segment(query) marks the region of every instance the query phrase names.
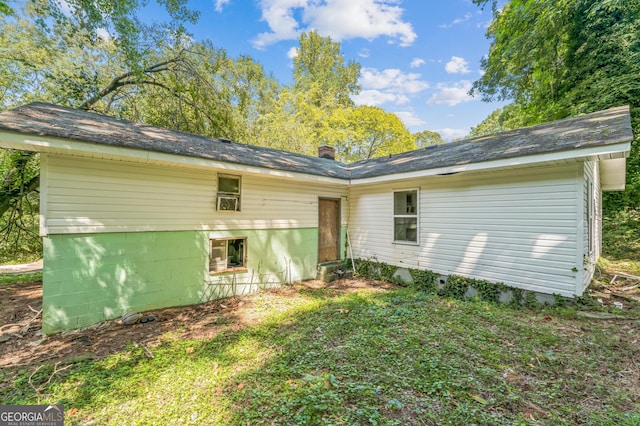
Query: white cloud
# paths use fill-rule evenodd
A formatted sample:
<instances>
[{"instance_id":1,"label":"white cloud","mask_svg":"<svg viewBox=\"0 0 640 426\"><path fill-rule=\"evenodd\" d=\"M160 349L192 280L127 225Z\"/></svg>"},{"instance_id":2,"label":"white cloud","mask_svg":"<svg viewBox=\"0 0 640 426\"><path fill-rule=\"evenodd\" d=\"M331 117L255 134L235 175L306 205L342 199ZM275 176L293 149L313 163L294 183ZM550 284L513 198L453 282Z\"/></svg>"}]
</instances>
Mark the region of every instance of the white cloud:
<instances>
[{"instance_id":1,"label":"white cloud","mask_svg":"<svg viewBox=\"0 0 640 426\"><path fill-rule=\"evenodd\" d=\"M101 39L105 41L109 41L112 40L112 36L110 34L107 29L103 28L97 28L95 31L96 35Z\"/></svg>"},{"instance_id":2,"label":"white cloud","mask_svg":"<svg viewBox=\"0 0 640 426\"><path fill-rule=\"evenodd\" d=\"M403 111L399 112L394 112L403 122L407 127L420 126L427 124L426 122L419 117L412 111Z\"/></svg>"},{"instance_id":3,"label":"white cloud","mask_svg":"<svg viewBox=\"0 0 640 426\"><path fill-rule=\"evenodd\" d=\"M387 103L406 103L409 99L405 96L401 97L404 99L399 99L399 95L391 93L387 93L377 90L362 90L359 94L352 97L353 101L358 105L378 106Z\"/></svg>"},{"instance_id":4,"label":"white cloud","mask_svg":"<svg viewBox=\"0 0 640 426\"><path fill-rule=\"evenodd\" d=\"M445 83L439 83L437 86L437 92L426 102L431 105L443 105L454 106L460 103L476 100L468 94L472 87L472 82L468 80L463 80L458 82L449 84Z\"/></svg>"},{"instance_id":5,"label":"white cloud","mask_svg":"<svg viewBox=\"0 0 640 426\"><path fill-rule=\"evenodd\" d=\"M254 48L262 49L279 41L296 39L301 31L314 29L324 36L329 36L336 41L355 38L363 38L371 40L381 36L389 37L402 46L411 45L417 37L411 24L402 19L403 9L397 6L397 0L261 0L259 6L262 11L262 20L267 22L271 31L259 34L253 41Z\"/></svg>"},{"instance_id":6,"label":"white cloud","mask_svg":"<svg viewBox=\"0 0 640 426\"><path fill-rule=\"evenodd\" d=\"M471 13L467 13L461 18L457 18L452 21L452 22L448 24L444 24L440 25L440 28L450 28L461 23L468 21L472 18L472 14Z\"/></svg>"},{"instance_id":7,"label":"white cloud","mask_svg":"<svg viewBox=\"0 0 640 426\"><path fill-rule=\"evenodd\" d=\"M296 57L298 56L298 48L294 46L289 49L287 53L287 57L292 60Z\"/></svg>"},{"instance_id":8,"label":"white cloud","mask_svg":"<svg viewBox=\"0 0 640 426\"><path fill-rule=\"evenodd\" d=\"M450 61L445 65L445 69L447 73L452 74L460 73L465 74L470 72L470 69L468 67L468 63L463 57L452 56Z\"/></svg>"},{"instance_id":9,"label":"white cloud","mask_svg":"<svg viewBox=\"0 0 640 426\"><path fill-rule=\"evenodd\" d=\"M411 61L410 66L412 68L417 68L425 64L425 60L420 58L415 58Z\"/></svg>"},{"instance_id":10,"label":"white cloud","mask_svg":"<svg viewBox=\"0 0 640 426\"><path fill-rule=\"evenodd\" d=\"M471 19L472 15L471 13L466 13L463 18L454 19L453 24L456 25L460 23L465 22Z\"/></svg>"},{"instance_id":11,"label":"white cloud","mask_svg":"<svg viewBox=\"0 0 640 426\"><path fill-rule=\"evenodd\" d=\"M215 0L215 10L218 12L222 12L223 7L228 4L229 4L230 0Z\"/></svg>"},{"instance_id":12,"label":"white cloud","mask_svg":"<svg viewBox=\"0 0 640 426\"><path fill-rule=\"evenodd\" d=\"M54 0L54 1L60 9L60 10L65 16L70 17L72 14L71 6L69 4L66 0Z\"/></svg>"},{"instance_id":13,"label":"white cloud","mask_svg":"<svg viewBox=\"0 0 640 426\"><path fill-rule=\"evenodd\" d=\"M465 129L442 128L436 130L442 137L445 141L449 142L455 139L463 138L469 134L469 130Z\"/></svg>"},{"instance_id":14,"label":"white cloud","mask_svg":"<svg viewBox=\"0 0 640 426\"><path fill-rule=\"evenodd\" d=\"M257 36L253 43L254 47L261 49L269 45L282 40L291 40L297 38L299 32L297 20L293 16L294 9L306 6L308 0L262 0L260 4L262 11L262 20L267 22L272 31L267 33L262 33Z\"/></svg>"},{"instance_id":15,"label":"white cloud","mask_svg":"<svg viewBox=\"0 0 640 426\"><path fill-rule=\"evenodd\" d=\"M402 105L411 102L409 97L429 88L428 82L421 80L421 75L417 73L405 73L398 69L388 69L381 71L374 68L363 68L358 82L363 89L360 94L353 97L354 102L359 105L365 105L378 106L387 103L393 103L397 105Z\"/></svg>"},{"instance_id":16,"label":"white cloud","mask_svg":"<svg viewBox=\"0 0 640 426\"><path fill-rule=\"evenodd\" d=\"M358 52L358 56L362 58L367 58L370 56L370 52L369 49L363 48Z\"/></svg>"},{"instance_id":17,"label":"white cloud","mask_svg":"<svg viewBox=\"0 0 640 426\"><path fill-rule=\"evenodd\" d=\"M404 93L413 94L421 92L429 87L428 83L420 79L422 74L414 73L405 73L398 69L387 69L380 71L374 68L362 68L359 83L363 88L372 89L382 89L398 93Z\"/></svg>"}]
</instances>

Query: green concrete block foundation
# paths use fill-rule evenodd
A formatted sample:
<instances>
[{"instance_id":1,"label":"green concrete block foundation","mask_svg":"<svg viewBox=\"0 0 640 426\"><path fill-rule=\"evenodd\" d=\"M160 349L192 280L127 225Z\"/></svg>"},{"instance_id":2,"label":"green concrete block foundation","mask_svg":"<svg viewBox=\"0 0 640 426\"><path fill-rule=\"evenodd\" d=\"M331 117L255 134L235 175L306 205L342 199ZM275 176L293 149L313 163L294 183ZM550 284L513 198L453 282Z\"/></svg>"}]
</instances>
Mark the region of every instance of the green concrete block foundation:
<instances>
[{"instance_id":1,"label":"green concrete block foundation","mask_svg":"<svg viewBox=\"0 0 640 426\"><path fill-rule=\"evenodd\" d=\"M273 286L288 282L313 278L316 272L318 239L316 227L303 229L265 230L150 232L51 235L44 238L43 307L43 333L48 334L91 325L104 320L117 318L127 311L139 312L166 307L194 304L213 299L245 293L267 286ZM209 238L222 238L227 237L247 237L247 271L210 275L208 268Z\"/></svg>"}]
</instances>

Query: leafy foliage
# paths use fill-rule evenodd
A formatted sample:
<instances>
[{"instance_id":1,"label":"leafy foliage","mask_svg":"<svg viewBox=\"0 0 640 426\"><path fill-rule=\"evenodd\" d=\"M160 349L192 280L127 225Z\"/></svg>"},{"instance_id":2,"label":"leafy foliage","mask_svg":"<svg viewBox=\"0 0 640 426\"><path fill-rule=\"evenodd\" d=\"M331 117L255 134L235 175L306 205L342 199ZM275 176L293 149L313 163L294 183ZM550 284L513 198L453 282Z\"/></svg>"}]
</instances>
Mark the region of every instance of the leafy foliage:
<instances>
[{"instance_id":1,"label":"leafy foliage","mask_svg":"<svg viewBox=\"0 0 640 426\"><path fill-rule=\"evenodd\" d=\"M441 274L425 269L410 269L409 271L412 278L412 287L419 291L423 291L429 293L436 294L439 285L439 281Z\"/></svg>"},{"instance_id":2,"label":"leafy foliage","mask_svg":"<svg viewBox=\"0 0 640 426\"><path fill-rule=\"evenodd\" d=\"M310 94L308 102L317 107L336 104L343 106L354 106L350 96L359 93L360 89L357 83L360 72L360 65L354 61L350 61L345 65L343 56L340 51L340 44L332 41L330 37L322 37L316 31L300 34L299 42L300 46L294 59L294 70L293 75L295 83L294 89L298 92Z\"/></svg>"},{"instance_id":3,"label":"leafy foliage","mask_svg":"<svg viewBox=\"0 0 640 426\"><path fill-rule=\"evenodd\" d=\"M407 282L400 281L395 275L399 267L372 259L354 259L356 274L367 279L381 280L397 283L426 293L454 299L463 300L472 298L491 303L498 303L503 300L512 306L526 306L531 308L540 306L535 292L509 286L503 283L471 278L453 274L446 276L427 269L409 269L411 280ZM554 295L556 306L562 306L571 300L559 295Z\"/></svg>"},{"instance_id":4,"label":"leafy foliage","mask_svg":"<svg viewBox=\"0 0 640 426\"><path fill-rule=\"evenodd\" d=\"M606 213L640 206L640 122L639 116L640 100L640 34L637 29L640 25L640 0L609 0L605 1L583 0L512 0L506 3L501 11L497 11L497 2L490 0L474 0L476 4L483 6L492 4L495 16L486 34L491 41L490 53L482 62L483 76L474 83L473 92L480 93L484 99L512 100L514 104L489 117L473 131L477 134L543 122L626 104L631 106L633 127L636 137L632 144L632 152L627 164L627 190L621 194L607 194L605 200Z\"/></svg>"},{"instance_id":5,"label":"leafy foliage","mask_svg":"<svg viewBox=\"0 0 640 426\"><path fill-rule=\"evenodd\" d=\"M360 106L355 108L335 109L328 119L322 133L322 139L326 144L334 146L338 155L338 159L345 162L352 162L404 152L417 148L410 133L402 122L395 114L386 112L380 108L368 106Z\"/></svg>"},{"instance_id":6,"label":"leafy foliage","mask_svg":"<svg viewBox=\"0 0 640 426\"><path fill-rule=\"evenodd\" d=\"M38 230L39 196L38 192L39 176L39 156L29 153L12 150L0 150L0 174L3 178L0 189L0 263L5 263L11 261L27 261L37 259L40 255L42 248Z\"/></svg>"},{"instance_id":7,"label":"leafy foliage","mask_svg":"<svg viewBox=\"0 0 640 426\"><path fill-rule=\"evenodd\" d=\"M424 130L416 133L412 135L415 141L415 145L419 148L435 145L440 145L445 143L441 136L438 132L428 130Z\"/></svg>"},{"instance_id":8,"label":"leafy foliage","mask_svg":"<svg viewBox=\"0 0 640 426\"><path fill-rule=\"evenodd\" d=\"M523 119L523 115L519 108L519 105L515 103L511 103L503 108L495 110L480 123L471 129L470 136L474 137L497 133L523 127L526 125Z\"/></svg>"},{"instance_id":9,"label":"leafy foliage","mask_svg":"<svg viewBox=\"0 0 640 426\"><path fill-rule=\"evenodd\" d=\"M613 212L603 217L603 251L602 255L610 260L627 260L640 262L640 209L627 209Z\"/></svg>"},{"instance_id":10,"label":"leafy foliage","mask_svg":"<svg viewBox=\"0 0 640 426\"><path fill-rule=\"evenodd\" d=\"M358 276L363 277L368 279L381 280L389 282L395 281L393 277L398 268L399 267L380 262L374 259L354 259L355 268L355 272Z\"/></svg>"},{"instance_id":11,"label":"leafy foliage","mask_svg":"<svg viewBox=\"0 0 640 426\"><path fill-rule=\"evenodd\" d=\"M198 13L188 8L187 0L157 0L171 17L169 22L143 23L138 16L146 0L71 0L63 2L51 0L34 0L14 5L0 1L0 44L3 52L0 61L0 111L36 100L89 110L116 117L211 137L224 137L242 142L311 155L316 155L318 146L329 143L336 146L338 159L354 161L415 149L414 138L395 115L370 107L355 107L350 97L358 92L359 63L344 60L339 44L314 32L301 34L293 71L294 83L283 87L257 63L247 56L232 58L222 49L207 41L193 41L185 31L184 24L196 21ZM21 241L27 235L37 239L37 210L38 156L3 153L4 166L0 172L0 224L8 230L29 229L16 235L11 246L32 256L39 243ZM20 184L5 178L7 173L28 163L34 165L20 174L25 178ZM424 133L420 140L439 143L439 135ZM33 208L17 208L28 201ZM21 201L15 198L27 196L29 200Z\"/></svg>"},{"instance_id":12,"label":"leafy foliage","mask_svg":"<svg viewBox=\"0 0 640 426\"><path fill-rule=\"evenodd\" d=\"M97 40L107 34L122 53L125 59L124 66L133 70L140 70L144 68L143 61L147 50L150 46L148 37L149 33L156 34L159 25L165 31L178 36L185 34L184 23L195 23L199 16L199 12L187 8L187 0L156 0L169 13L170 21L161 25L155 24L147 25L138 18L137 13L147 2L146 0L66 0L62 2L51 0L31 0L34 15L40 18L35 21L42 27L55 29L62 26L69 26L75 29L88 45L94 45Z\"/></svg>"},{"instance_id":13,"label":"leafy foliage","mask_svg":"<svg viewBox=\"0 0 640 426\"><path fill-rule=\"evenodd\" d=\"M12 13L13 11L9 6L6 0L0 0L0 15L7 15Z\"/></svg>"}]
</instances>

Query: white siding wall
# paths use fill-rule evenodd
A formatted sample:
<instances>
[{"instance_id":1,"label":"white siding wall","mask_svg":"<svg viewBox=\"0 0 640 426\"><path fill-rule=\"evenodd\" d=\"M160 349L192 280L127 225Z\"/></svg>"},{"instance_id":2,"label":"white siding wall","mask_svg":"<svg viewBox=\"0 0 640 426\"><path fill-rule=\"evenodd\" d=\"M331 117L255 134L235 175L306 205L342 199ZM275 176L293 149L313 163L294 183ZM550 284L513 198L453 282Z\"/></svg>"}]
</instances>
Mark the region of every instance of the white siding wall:
<instances>
[{"instance_id":1,"label":"white siding wall","mask_svg":"<svg viewBox=\"0 0 640 426\"><path fill-rule=\"evenodd\" d=\"M581 217L582 221L583 241L583 245L581 255L584 271L581 291L587 288L595 270L595 266L601 252L602 240L602 194L600 182L599 162L584 162L584 178L582 182L583 196L582 205L583 209ZM592 249L590 253L589 249L589 237L590 237L588 216L589 208L589 191L593 191L592 195L593 199L593 217L591 234L592 242Z\"/></svg>"},{"instance_id":2,"label":"white siding wall","mask_svg":"<svg viewBox=\"0 0 640 426\"><path fill-rule=\"evenodd\" d=\"M66 156L47 155L43 160L43 190L42 203L46 218L42 228L42 234L182 230L263 229L308 228L318 226L318 197L346 198L347 186L341 186L242 174L242 212L217 212L215 208L216 171L207 169L175 168L161 166ZM342 202L343 225L348 213L346 203Z\"/></svg>"},{"instance_id":3,"label":"white siding wall","mask_svg":"<svg viewBox=\"0 0 640 426\"><path fill-rule=\"evenodd\" d=\"M353 186L350 190L351 213L349 227L355 257L370 258L402 267L430 269L443 274L456 274L499 282L518 287L546 293L559 293L570 297L576 293L581 264L576 264L580 220L576 211L582 196L578 191L582 178L582 167L578 164L559 166L430 177L394 185L382 184L367 186ZM407 188L420 188L420 202L419 245L393 244L392 191Z\"/></svg>"}]
</instances>

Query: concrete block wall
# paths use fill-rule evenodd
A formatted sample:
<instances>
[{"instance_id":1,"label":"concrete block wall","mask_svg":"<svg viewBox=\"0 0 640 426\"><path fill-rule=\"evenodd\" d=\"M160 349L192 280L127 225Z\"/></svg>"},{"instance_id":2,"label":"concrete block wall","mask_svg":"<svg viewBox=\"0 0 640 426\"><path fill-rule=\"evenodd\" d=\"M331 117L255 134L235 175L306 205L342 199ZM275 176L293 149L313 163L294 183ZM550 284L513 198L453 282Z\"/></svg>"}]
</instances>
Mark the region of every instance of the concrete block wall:
<instances>
[{"instance_id":1,"label":"concrete block wall","mask_svg":"<svg viewBox=\"0 0 640 426\"><path fill-rule=\"evenodd\" d=\"M140 312L165 307L195 304L214 299L252 292L265 287L272 287L288 282L315 278L317 264L318 228L293 229L259 230L190 231L139 232L50 235L44 238L43 293L43 333L48 334L91 325L109 319L117 318L128 311ZM243 237L247 239L247 270L238 272L209 274L209 238Z\"/></svg>"}]
</instances>

